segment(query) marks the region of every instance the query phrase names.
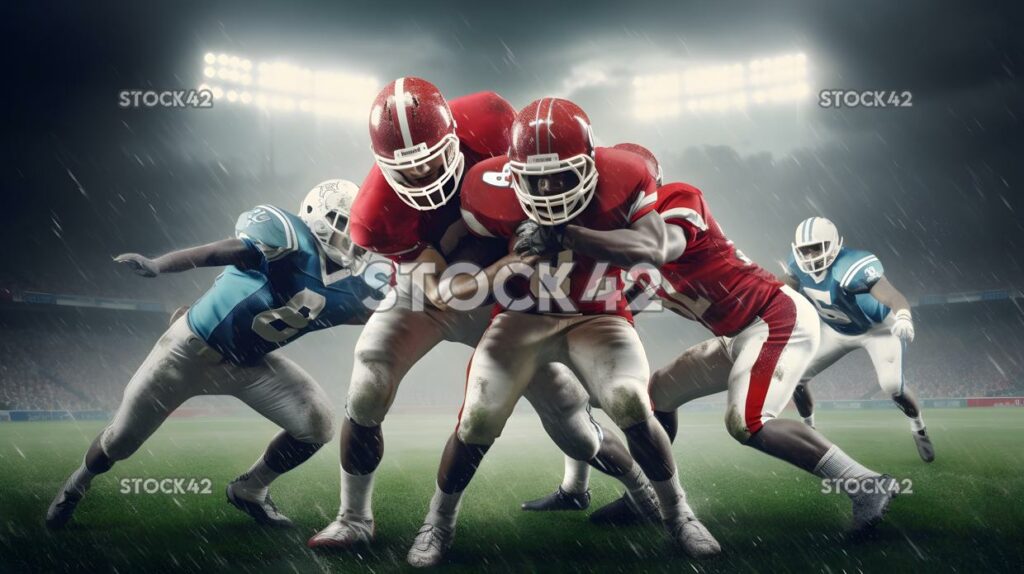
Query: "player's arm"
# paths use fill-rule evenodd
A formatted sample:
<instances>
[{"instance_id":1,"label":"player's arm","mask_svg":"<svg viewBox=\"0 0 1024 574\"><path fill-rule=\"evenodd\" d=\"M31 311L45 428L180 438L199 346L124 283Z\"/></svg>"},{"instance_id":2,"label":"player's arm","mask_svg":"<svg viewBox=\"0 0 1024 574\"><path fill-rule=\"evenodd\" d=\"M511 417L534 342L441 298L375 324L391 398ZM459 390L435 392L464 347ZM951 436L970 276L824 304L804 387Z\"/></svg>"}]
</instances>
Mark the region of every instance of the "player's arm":
<instances>
[{"instance_id":1,"label":"player's arm","mask_svg":"<svg viewBox=\"0 0 1024 574\"><path fill-rule=\"evenodd\" d=\"M870 294L881 303L891 309L895 319L891 329L891 333L907 343L914 341L914 329L912 316L908 299L883 276L870 289Z\"/></svg>"},{"instance_id":2,"label":"player's arm","mask_svg":"<svg viewBox=\"0 0 1024 574\"><path fill-rule=\"evenodd\" d=\"M563 246L599 261L605 261L615 266L624 268L639 264L648 264L659 268L667 261L671 260L667 251L666 226L662 218L656 212L650 212L637 220L627 228L599 231L576 225L569 224L564 228Z\"/></svg>"},{"instance_id":3,"label":"player's arm","mask_svg":"<svg viewBox=\"0 0 1024 574\"><path fill-rule=\"evenodd\" d=\"M144 277L153 277L165 273L175 273L203 267L217 267L232 265L244 269L258 268L260 264L260 255L238 238L232 238L171 252L152 259L136 253L121 254L114 258L115 262L126 264L135 273Z\"/></svg>"},{"instance_id":4,"label":"player's arm","mask_svg":"<svg viewBox=\"0 0 1024 574\"><path fill-rule=\"evenodd\" d=\"M440 310L446 310L447 306L439 290L439 278L448 266L447 262L443 255L433 246L428 246L412 261L398 263L398 272L411 275L414 286L420 289L432 305Z\"/></svg>"},{"instance_id":5,"label":"player's arm","mask_svg":"<svg viewBox=\"0 0 1024 574\"><path fill-rule=\"evenodd\" d=\"M479 288L484 285L488 290L495 282L497 274L504 268L516 264L522 264L528 267L533 266L538 261L538 256L534 255L521 256L515 253L511 253L495 261L475 274L462 274L442 280L439 286L439 290L445 302L453 299L468 300L476 296Z\"/></svg>"},{"instance_id":6,"label":"player's arm","mask_svg":"<svg viewBox=\"0 0 1024 574\"><path fill-rule=\"evenodd\" d=\"M795 290L799 290L799 281L794 277L788 273L781 273L777 275L777 279L785 285Z\"/></svg>"}]
</instances>

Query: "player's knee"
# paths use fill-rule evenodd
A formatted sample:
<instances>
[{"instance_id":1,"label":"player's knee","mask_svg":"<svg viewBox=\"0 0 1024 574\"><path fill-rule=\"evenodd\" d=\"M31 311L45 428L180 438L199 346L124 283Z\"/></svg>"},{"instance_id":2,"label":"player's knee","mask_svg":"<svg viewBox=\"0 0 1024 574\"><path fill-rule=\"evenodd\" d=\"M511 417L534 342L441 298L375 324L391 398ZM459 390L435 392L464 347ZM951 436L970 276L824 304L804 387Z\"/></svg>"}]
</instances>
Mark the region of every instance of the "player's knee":
<instances>
[{"instance_id":1,"label":"player's knee","mask_svg":"<svg viewBox=\"0 0 1024 574\"><path fill-rule=\"evenodd\" d=\"M742 444L746 443L752 435L742 409L735 405L729 405L726 410L725 421L726 428L729 434L736 440Z\"/></svg>"},{"instance_id":2,"label":"player's knee","mask_svg":"<svg viewBox=\"0 0 1024 574\"><path fill-rule=\"evenodd\" d=\"M467 444L482 445L490 445L500 436L507 419L507 414L497 407L488 405L476 405L466 409L459 422L458 431L459 439Z\"/></svg>"},{"instance_id":3,"label":"player's knee","mask_svg":"<svg viewBox=\"0 0 1024 574\"><path fill-rule=\"evenodd\" d=\"M390 404L393 390L397 385L394 360L386 353L375 350L357 350L355 354L355 364L347 400L347 415L360 425L367 426L375 426L381 424Z\"/></svg>"},{"instance_id":4,"label":"player's knee","mask_svg":"<svg viewBox=\"0 0 1024 574\"><path fill-rule=\"evenodd\" d=\"M302 442L320 444L325 444L331 441L335 433L334 417L331 408L327 405L318 405L311 409L307 419L307 423L299 433L292 433L295 438Z\"/></svg>"},{"instance_id":5,"label":"player's knee","mask_svg":"<svg viewBox=\"0 0 1024 574\"><path fill-rule=\"evenodd\" d=\"M607 392L602 395L601 403L606 413L619 428L628 428L647 419L652 413L649 396L646 391L646 385L632 382L614 383L608 386Z\"/></svg>"}]
</instances>

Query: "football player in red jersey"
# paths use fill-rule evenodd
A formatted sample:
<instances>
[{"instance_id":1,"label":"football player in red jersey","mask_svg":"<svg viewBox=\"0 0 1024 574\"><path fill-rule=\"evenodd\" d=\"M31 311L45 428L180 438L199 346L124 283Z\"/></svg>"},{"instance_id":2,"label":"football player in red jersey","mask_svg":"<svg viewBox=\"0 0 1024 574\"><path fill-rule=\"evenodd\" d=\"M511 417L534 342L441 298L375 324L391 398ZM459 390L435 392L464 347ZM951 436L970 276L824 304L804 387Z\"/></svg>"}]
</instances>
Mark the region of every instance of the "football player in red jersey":
<instances>
[{"instance_id":1,"label":"football player in red jersey","mask_svg":"<svg viewBox=\"0 0 1024 574\"><path fill-rule=\"evenodd\" d=\"M656 209L667 225L668 262L660 267L660 283L652 284L649 276L639 277L639 286L655 291L664 306L682 316L703 324L718 337L692 347L652 376L649 390L656 416L673 440L677 430L676 409L687 401L728 389L726 425L731 435L740 442L826 479L872 481L872 487L851 493L855 530L878 523L892 497L892 479L863 467L812 428L794 420L778 418L814 356L819 342L819 321L811 303L740 253L721 231L699 189L681 182L660 186ZM624 497L595 512L591 518L598 522L621 522L633 515L629 498ZM651 152L633 143L619 145L644 157L652 174L661 175L660 164ZM577 464L567 464L578 475L588 472Z\"/></svg>"},{"instance_id":2,"label":"football player in red jersey","mask_svg":"<svg viewBox=\"0 0 1024 574\"><path fill-rule=\"evenodd\" d=\"M553 362L568 364L617 425L624 430L632 454L653 485L670 535L693 557L709 556L720 551L718 543L693 515L678 480L667 434L653 418L646 388L650 368L622 295L619 268L642 262L660 266L664 223L652 210L657 198L655 183L641 159L625 151L594 147L589 119L579 107L566 100L543 97L520 111L513 124L508 158L494 157L469 169L462 192L463 217L475 235L510 240L518 253L543 258L538 267L543 274L546 263L573 262L559 267L552 279L495 285L499 308L477 347L470 364L465 401L455 433L449 438L438 474L438 486L424 523L409 552L408 561L416 567L439 564L452 543L460 498L483 457L502 430L517 401L543 364Z\"/></svg>"},{"instance_id":3,"label":"football player in red jersey","mask_svg":"<svg viewBox=\"0 0 1024 574\"><path fill-rule=\"evenodd\" d=\"M371 109L369 124L372 148L376 163L363 183L353 205L348 229L355 244L391 259L398 268L391 299L369 319L354 349L354 365L341 432L341 502L337 519L309 540L310 548L346 549L372 540L374 532L371 502L374 473L383 455L382 422L393 401L402 378L417 361L442 340L476 346L490 318L490 309L460 310L448 307L439 278L449 261L464 259L491 266L483 273L492 279L495 271L518 256L509 256L505 242L470 237L459 211L459 192L465 170L486 158L506 153L514 109L496 93L484 92L447 101L433 84L418 78L399 78L380 91ZM631 462L624 446L611 436L605 437L587 411L588 397L569 369L563 365L545 364L537 373L538 384L531 384L526 397L535 407L550 435L568 456L582 460ZM427 263L434 269L422 272Z\"/></svg>"}]
</instances>

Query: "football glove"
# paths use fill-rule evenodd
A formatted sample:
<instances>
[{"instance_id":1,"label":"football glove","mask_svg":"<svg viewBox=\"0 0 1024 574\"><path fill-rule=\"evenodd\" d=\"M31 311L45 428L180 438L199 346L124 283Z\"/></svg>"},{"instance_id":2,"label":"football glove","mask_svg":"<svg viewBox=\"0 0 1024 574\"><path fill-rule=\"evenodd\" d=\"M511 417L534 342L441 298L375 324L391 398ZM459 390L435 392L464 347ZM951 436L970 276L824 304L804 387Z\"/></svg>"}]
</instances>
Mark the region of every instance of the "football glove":
<instances>
[{"instance_id":1,"label":"football glove","mask_svg":"<svg viewBox=\"0 0 1024 574\"><path fill-rule=\"evenodd\" d=\"M140 276L150 278L158 276L160 272L155 262L147 257L133 253L129 253L120 255L114 258L114 262L125 264L135 273Z\"/></svg>"},{"instance_id":2,"label":"football glove","mask_svg":"<svg viewBox=\"0 0 1024 574\"><path fill-rule=\"evenodd\" d=\"M564 228L560 226L543 226L531 220L526 220L519 225L516 230L516 239L512 248L519 256L536 255L541 255L561 250L564 236Z\"/></svg>"},{"instance_id":3,"label":"football glove","mask_svg":"<svg viewBox=\"0 0 1024 574\"><path fill-rule=\"evenodd\" d=\"M915 333L911 313L908 309L900 309L895 314L895 320L891 327L891 333L902 341L907 344L911 343L914 339Z\"/></svg>"}]
</instances>

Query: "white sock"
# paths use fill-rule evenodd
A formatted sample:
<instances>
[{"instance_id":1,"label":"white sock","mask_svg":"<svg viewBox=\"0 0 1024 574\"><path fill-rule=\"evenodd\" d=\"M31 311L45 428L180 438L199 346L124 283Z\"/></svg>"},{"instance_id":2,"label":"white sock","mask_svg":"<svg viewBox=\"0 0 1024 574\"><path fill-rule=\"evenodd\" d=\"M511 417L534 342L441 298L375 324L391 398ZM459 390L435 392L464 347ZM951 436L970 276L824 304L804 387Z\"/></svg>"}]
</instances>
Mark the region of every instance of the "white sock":
<instances>
[{"instance_id":1,"label":"white sock","mask_svg":"<svg viewBox=\"0 0 1024 574\"><path fill-rule=\"evenodd\" d=\"M72 474L69 478L66 484L66 489L69 490L73 489L78 491L80 494L84 494L88 490L91 485L91 481L96 475L87 469L86 465L83 462Z\"/></svg>"},{"instance_id":2,"label":"white sock","mask_svg":"<svg viewBox=\"0 0 1024 574\"><path fill-rule=\"evenodd\" d=\"M451 493L445 493L438 486L430 503L429 509L425 519L425 523L450 529L454 529L456 524L457 517L463 492Z\"/></svg>"},{"instance_id":3,"label":"white sock","mask_svg":"<svg viewBox=\"0 0 1024 574\"><path fill-rule=\"evenodd\" d=\"M850 457L837 446L833 444L819 461L812 473L822 478L833 479L858 479L881 476L878 473L865 467Z\"/></svg>"},{"instance_id":4,"label":"white sock","mask_svg":"<svg viewBox=\"0 0 1024 574\"><path fill-rule=\"evenodd\" d=\"M267 465L262 454L247 472L248 478L238 484L238 488L243 498L258 501L265 499L269 490L269 485L281 474L273 470Z\"/></svg>"},{"instance_id":5,"label":"white sock","mask_svg":"<svg viewBox=\"0 0 1024 574\"><path fill-rule=\"evenodd\" d=\"M341 469L341 501L339 516L344 515L351 518L368 521L373 519L372 508L372 496L375 471L363 475L350 474Z\"/></svg>"},{"instance_id":6,"label":"white sock","mask_svg":"<svg viewBox=\"0 0 1024 574\"><path fill-rule=\"evenodd\" d=\"M662 519L666 521L680 518L688 514L693 514L686 500L686 495L678 480L678 472L668 479L663 481L650 481L659 501L661 509Z\"/></svg>"},{"instance_id":7,"label":"white sock","mask_svg":"<svg viewBox=\"0 0 1024 574\"><path fill-rule=\"evenodd\" d=\"M804 422L808 425L812 427L815 427L815 420L814 413L812 413L812 414L808 416L803 418Z\"/></svg>"},{"instance_id":8,"label":"white sock","mask_svg":"<svg viewBox=\"0 0 1024 574\"><path fill-rule=\"evenodd\" d=\"M918 432L925 429L925 424L923 418L920 414L917 417L911 418L910 423L912 432Z\"/></svg>"},{"instance_id":9,"label":"white sock","mask_svg":"<svg viewBox=\"0 0 1024 574\"><path fill-rule=\"evenodd\" d=\"M564 460L564 471L563 480L561 484L561 489L568 493L581 494L586 492L589 486L590 466L586 461L579 461L565 455Z\"/></svg>"}]
</instances>

